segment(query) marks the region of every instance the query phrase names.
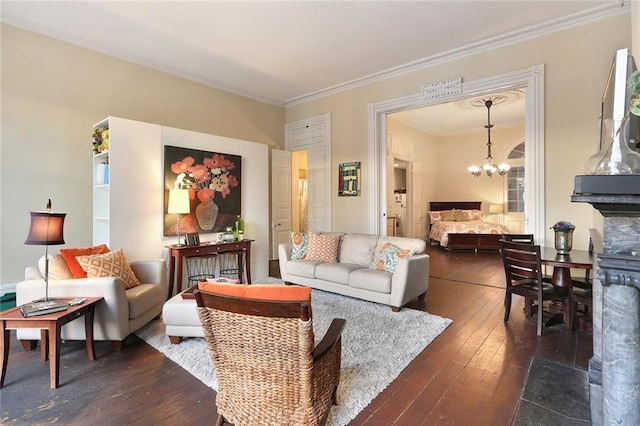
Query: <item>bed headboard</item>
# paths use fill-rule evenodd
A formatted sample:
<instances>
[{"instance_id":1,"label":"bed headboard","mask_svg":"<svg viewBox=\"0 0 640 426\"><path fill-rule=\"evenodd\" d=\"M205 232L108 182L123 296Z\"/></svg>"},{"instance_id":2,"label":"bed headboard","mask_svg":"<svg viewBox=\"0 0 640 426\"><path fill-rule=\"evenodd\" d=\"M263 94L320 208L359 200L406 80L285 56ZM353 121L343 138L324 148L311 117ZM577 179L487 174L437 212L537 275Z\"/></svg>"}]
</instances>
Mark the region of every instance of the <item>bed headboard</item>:
<instances>
[{"instance_id":1,"label":"bed headboard","mask_svg":"<svg viewBox=\"0 0 640 426\"><path fill-rule=\"evenodd\" d=\"M466 210L480 210L482 202L480 201L431 201L429 211L439 211L455 209Z\"/></svg>"}]
</instances>

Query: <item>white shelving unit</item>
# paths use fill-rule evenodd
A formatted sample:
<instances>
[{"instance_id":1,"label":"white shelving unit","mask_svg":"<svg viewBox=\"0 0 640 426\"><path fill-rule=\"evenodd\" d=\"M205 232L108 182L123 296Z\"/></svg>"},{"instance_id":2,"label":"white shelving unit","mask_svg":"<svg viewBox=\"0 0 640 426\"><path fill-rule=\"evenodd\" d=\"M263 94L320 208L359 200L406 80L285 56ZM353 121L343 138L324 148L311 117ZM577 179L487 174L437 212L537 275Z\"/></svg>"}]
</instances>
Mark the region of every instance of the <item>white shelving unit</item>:
<instances>
[{"instance_id":1,"label":"white shelving unit","mask_svg":"<svg viewBox=\"0 0 640 426\"><path fill-rule=\"evenodd\" d=\"M93 245L104 244L109 245L110 215L110 183L102 183L100 176L100 165L105 164L109 164L110 154L108 150L93 155ZM109 129L109 119L106 119L94 125L94 129Z\"/></svg>"}]
</instances>

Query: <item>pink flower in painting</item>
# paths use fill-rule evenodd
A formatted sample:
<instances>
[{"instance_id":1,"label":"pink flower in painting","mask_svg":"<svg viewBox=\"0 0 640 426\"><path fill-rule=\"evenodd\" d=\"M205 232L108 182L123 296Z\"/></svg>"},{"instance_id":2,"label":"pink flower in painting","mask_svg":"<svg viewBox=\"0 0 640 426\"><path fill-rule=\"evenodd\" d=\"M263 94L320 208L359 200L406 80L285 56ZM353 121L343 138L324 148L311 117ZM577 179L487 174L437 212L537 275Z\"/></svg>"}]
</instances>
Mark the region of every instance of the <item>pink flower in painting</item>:
<instances>
[{"instance_id":1,"label":"pink flower in painting","mask_svg":"<svg viewBox=\"0 0 640 426\"><path fill-rule=\"evenodd\" d=\"M235 164L221 154L214 154L211 158L208 157L203 160L203 164L195 164L195 160L189 156L178 162L172 163L171 168L172 172L178 175L176 179L176 186L190 190L190 198L193 199L197 196L201 202L205 202L214 197L216 192L220 193L223 199L231 193L231 188L237 187L239 183L236 176L230 173L235 169Z\"/></svg>"},{"instance_id":2,"label":"pink flower in painting","mask_svg":"<svg viewBox=\"0 0 640 426\"><path fill-rule=\"evenodd\" d=\"M194 179L199 183L205 182L209 180L210 178L209 173L209 169L203 165L198 165L191 167L189 171L190 171Z\"/></svg>"},{"instance_id":3,"label":"pink flower in painting","mask_svg":"<svg viewBox=\"0 0 640 426\"><path fill-rule=\"evenodd\" d=\"M172 163L171 168L172 172L176 174L186 173L193 165L195 161L192 157L188 156L190 157L186 157L181 161L177 161L179 162Z\"/></svg>"}]
</instances>

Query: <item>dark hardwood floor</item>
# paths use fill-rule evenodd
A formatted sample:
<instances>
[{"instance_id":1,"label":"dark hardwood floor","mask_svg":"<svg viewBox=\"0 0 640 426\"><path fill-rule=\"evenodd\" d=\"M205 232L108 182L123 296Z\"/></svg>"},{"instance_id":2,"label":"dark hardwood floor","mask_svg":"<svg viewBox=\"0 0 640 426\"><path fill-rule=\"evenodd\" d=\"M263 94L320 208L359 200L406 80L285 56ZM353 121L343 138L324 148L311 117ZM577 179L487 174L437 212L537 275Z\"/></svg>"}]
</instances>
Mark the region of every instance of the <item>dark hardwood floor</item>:
<instances>
[{"instance_id":1,"label":"dark hardwood floor","mask_svg":"<svg viewBox=\"0 0 640 426\"><path fill-rule=\"evenodd\" d=\"M527 321L522 311L522 299L516 296L509 323L503 323L503 269L498 253L469 251L449 253L437 247L430 247L431 260L430 287L424 302L414 301L408 306L453 319L453 324L409 364L397 379L352 421L350 425L510 425L514 419L532 358L539 357L586 370L592 351L592 336L584 331L569 335L559 326L545 329L542 337L537 337L534 324ZM12 342L4 388L0 390L1 424L143 424L213 424L216 416L214 392L181 368L135 336L130 337L123 352L113 352L109 343L96 342L96 361L88 362L84 342L66 342L62 347L60 365L60 387L55 390L49 389L48 363L39 362L39 351L24 352L11 332Z\"/></svg>"}]
</instances>

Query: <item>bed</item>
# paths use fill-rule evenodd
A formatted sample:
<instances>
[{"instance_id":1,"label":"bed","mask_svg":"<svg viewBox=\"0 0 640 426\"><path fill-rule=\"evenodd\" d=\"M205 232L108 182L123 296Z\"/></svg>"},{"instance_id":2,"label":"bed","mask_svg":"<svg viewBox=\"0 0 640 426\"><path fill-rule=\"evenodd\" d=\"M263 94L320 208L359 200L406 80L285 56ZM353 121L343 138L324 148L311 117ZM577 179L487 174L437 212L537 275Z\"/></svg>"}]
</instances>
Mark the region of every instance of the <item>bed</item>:
<instances>
[{"instance_id":1,"label":"bed","mask_svg":"<svg viewBox=\"0 0 640 426\"><path fill-rule=\"evenodd\" d=\"M508 233L507 229L503 224L485 221L481 211L481 201L466 202L431 202L429 210L430 220L430 230L429 237L432 244L441 246L451 251L459 249L490 250L500 250L500 241L502 233Z\"/></svg>"}]
</instances>

